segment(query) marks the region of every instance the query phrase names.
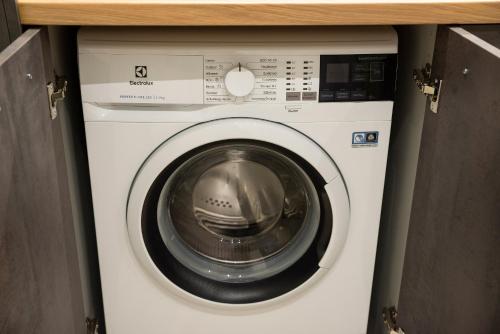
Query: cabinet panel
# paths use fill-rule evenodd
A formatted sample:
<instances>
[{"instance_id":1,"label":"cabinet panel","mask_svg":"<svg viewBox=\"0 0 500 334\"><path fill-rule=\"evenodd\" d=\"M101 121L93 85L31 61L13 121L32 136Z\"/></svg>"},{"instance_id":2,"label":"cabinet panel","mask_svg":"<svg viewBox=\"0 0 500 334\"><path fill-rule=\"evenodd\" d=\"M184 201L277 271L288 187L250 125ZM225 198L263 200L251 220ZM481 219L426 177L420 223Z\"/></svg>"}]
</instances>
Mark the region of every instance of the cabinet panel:
<instances>
[{"instance_id":1,"label":"cabinet panel","mask_svg":"<svg viewBox=\"0 0 500 334\"><path fill-rule=\"evenodd\" d=\"M500 201L500 96L497 91L500 78L500 53L477 38L467 38L469 34L461 28L439 27L433 64L433 75L443 80L439 106L437 114L427 111L424 121L422 137L399 303L400 325L409 333L462 333L491 334L500 332Z\"/></svg>"},{"instance_id":2,"label":"cabinet panel","mask_svg":"<svg viewBox=\"0 0 500 334\"><path fill-rule=\"evenodd\" d=\"M32 333L85 333L80 280L74 237L74 231L69 200L67 178L59 119L51 120L48 104L46 84L53 74L47 55L47 39L42 31L33 29L26 32L0 54L0 152L1 156L0 171L0 289L0 332L5 334Z\"/></svg>"}]
</instances>

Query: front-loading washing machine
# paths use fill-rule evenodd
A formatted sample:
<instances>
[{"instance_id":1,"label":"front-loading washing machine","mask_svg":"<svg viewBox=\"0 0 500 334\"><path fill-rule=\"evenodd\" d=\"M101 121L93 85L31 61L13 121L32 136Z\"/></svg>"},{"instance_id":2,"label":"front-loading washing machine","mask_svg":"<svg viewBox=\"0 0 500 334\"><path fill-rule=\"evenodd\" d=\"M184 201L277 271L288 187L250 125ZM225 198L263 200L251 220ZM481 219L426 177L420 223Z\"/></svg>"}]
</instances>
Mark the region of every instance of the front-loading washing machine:
<instances>
[{"instance_id":1,"label":"front-loading washing machine","mask_svg":"<svg viewBox=\"0 0 500 334\"><path fill-rule=\"evenodd\" d=\"M154 334L241 334L366 333L393 104L397 57L397 36L391 27L340 27L334 28L162 29L83 28L78 37L81 87L107 333L113 334L149 333Z\"/></svg>"}]
</instances>

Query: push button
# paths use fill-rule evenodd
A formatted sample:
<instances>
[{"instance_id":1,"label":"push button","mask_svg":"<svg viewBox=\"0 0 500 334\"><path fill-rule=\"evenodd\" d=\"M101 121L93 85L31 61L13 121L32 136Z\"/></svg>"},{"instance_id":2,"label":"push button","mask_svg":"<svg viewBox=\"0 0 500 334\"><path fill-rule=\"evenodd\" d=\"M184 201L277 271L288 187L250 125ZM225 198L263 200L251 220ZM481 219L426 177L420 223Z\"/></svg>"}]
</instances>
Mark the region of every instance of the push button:
<instances>
[{"instance_id":1,"label":"push button","mask_svg":"<svg viewBox=\"0 0 500 334\"><path fill-rule=\"evenodd\" d=\"M362 89L356 89L351 92L351 99L354 100L366 100L367 98L367 94L366 90Z\"/></svg>"},{"instance_id":2,"label":"push button","mask_svg":"<svg viewBox=\"0 0 500 334\"><path fill-rule=\"evenodd\" d=\"M286 101L300 101L301 99L301 92L286 92Z\"/></svg>"},{"instance_id":3,"label":"push button","mask_svg":"<svg viewBox=\"0 0 500 334\"><path fill-rule=\"evenodd\" d=\"M305 101L316 101L317 97L317 92L303 92L302 95L302 100Z\"/></svg>"},{"instance_id":4,"label":"push button","mask_svg":"<svg viewBox=\"0 0 500 334\"><path fill-rule=\"evenodd\" d=\"M374 62L370 63L370 82L384 81L384 63L382 62Z\"/></svg>"},{"instance_id":5,"label":"push button","mask_svg":"<svg viewBox=\"0 0 500 334\"><path fill-rule=\"evenodd\" d=\"M320 91L319 96L319 101L322 102L330 102L334 101L334 93L331 91Z\"/></svg>"},{"instance_id":6,"label":"push button","mask_svg":"<svg viewBox=\"0 0 500 334\"><path fill-rule=\"evenodd\" d=\"M350 96L350 92L348 91L342 90L338 90L340 91L335 91L335 100L340 100L340 101L344 100L349 100Z\"/></svg>"}]
</instances>

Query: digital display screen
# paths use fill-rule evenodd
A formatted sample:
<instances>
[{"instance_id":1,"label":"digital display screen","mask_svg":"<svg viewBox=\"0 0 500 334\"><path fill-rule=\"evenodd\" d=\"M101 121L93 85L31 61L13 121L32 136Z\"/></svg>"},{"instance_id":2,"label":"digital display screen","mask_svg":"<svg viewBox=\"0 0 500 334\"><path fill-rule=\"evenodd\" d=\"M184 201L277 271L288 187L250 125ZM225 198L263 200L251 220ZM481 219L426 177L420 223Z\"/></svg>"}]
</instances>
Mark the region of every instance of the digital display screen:
<instances>
[{"instance_id":1,"label":"digital display screen","mask_svg":"<svg viewBox=\"0 0 500 334\"><path fill-rule=\"evenodd\" d=\"M326 67L326 83L347 83L349 82L349 78L350 64L348 63L329 63Z\"/></svg>"}]
</instances>

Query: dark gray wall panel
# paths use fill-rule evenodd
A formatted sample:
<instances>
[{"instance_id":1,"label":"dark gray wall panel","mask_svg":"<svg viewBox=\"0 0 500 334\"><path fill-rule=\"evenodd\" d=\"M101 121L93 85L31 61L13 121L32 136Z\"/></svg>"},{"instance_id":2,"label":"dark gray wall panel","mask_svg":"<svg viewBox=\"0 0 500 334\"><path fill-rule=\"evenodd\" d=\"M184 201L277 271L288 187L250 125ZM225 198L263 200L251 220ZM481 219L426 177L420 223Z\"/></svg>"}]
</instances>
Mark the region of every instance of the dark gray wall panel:
<instances>
[{"instance_id":1,"label":"dark gray wall panel","mask_svg":"<svg viewBox=\"0 0 500 334\"><path fill-rule=\"evenodd\" d=\"M10 44L10 38L5 13L3 9L4 8L0 6L0 52L6 47Z\"/></svg>"},{"instance_id":2,"label":"dark gray wall panel","mask_svg":"<svg viewBox=\"0 0 500 334\"><path fill-rule=\"evenodd\" d=\"M21 35L22 31L19 16L16 0L0 0L0 51L1 51L17 38Z\"/></svg>"}]
</instances>

